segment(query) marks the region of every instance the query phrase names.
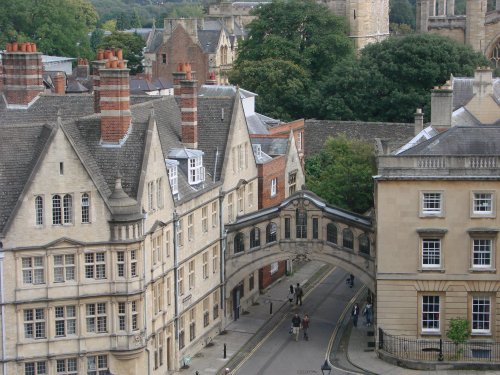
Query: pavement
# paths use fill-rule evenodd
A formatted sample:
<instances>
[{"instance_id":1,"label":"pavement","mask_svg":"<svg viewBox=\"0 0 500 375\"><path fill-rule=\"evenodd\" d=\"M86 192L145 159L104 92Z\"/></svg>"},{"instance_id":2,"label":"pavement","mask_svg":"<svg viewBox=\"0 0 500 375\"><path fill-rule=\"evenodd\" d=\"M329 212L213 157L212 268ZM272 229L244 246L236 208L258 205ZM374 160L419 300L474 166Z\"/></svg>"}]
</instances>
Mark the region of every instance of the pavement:
<instances>
[{"instance_id":1,"label":"pavement","mask_svg":"<svg viewBox=\"0 0 500 375\"><path fill-rule=\"evenodd\" d=\"M314 287L317 282L332 269L332 266L316 261L310 261L297 265L291 275L285 276L276 282L257 298L256 302L243 313L237 321L232 321L221 334L212 339L212 345L204 347L199 353L193 355L188 368L182 369L175 373L179 375L245 375L238 371L239 365L266 336L283 316L292 308L287 299L289 285L300 283L303 287L306 300L308 290ZM352 327L347 318L346 322L338 324L346 331L342 333L344 343L338 344L342 351L343 345L343 360L334 361L335 353L331 354L330 358L332 365L332 375L363 374L412 375L485 375L500 374L499 371L450 370L428 371L421 371L405 369L388 363L378 358L374 348L373 327L367 327L363 324L361 316L357 327ZM272 375L291 375L289 374L268 374ZM340 362L343 368L338 367ZM231 369L227 373L226 368Z\"/></svg>"}]
</instances>

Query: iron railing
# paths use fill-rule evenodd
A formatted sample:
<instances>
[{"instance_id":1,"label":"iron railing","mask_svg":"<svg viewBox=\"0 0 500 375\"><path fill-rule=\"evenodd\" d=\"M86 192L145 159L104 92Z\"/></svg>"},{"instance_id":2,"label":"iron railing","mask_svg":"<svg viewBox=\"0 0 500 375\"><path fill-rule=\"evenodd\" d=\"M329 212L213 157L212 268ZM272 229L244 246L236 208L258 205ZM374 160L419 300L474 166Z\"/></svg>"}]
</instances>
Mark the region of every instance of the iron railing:
<instances>
[{"instance_id":1,"label":"iron railing","mask_svg":"<svg viewBox=\"0 0 500 375\"><path fill-rule=\"evenodd\" d=\"M465 343L460 344L456 344L450 341L439 339L425 339L401 337L387 334L379 327L378 349L401 359L421 361L490 362L500 362L500 342L481 340L470 340Z\"/></svg>"}]
</instances>

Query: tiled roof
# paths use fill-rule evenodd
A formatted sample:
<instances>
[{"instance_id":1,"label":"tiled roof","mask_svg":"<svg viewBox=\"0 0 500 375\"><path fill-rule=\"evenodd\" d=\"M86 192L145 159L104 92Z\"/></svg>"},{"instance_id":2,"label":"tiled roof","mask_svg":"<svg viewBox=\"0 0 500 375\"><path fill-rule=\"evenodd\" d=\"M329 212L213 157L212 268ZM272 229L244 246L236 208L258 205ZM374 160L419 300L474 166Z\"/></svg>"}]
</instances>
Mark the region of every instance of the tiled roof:
<instances>
[{"instance_id":1,"label":"tiled roof","mask_svg":"<svg viewBox=\"0 0 500 375\"><path fill-rule=\"evenodd\" d=\"M29 177L33 172L35 166L54 129L48 125L36 124L30 124L26 125L10 125L0 126L0 153L1 157L0 166L0 233L4 232L5 226L15 207L19 197L24 189Z\"/></svg>"},{"instance_id":2,"label":"tiled roof","mask_svg":"<svg viewBox=\"0 0 500 375\"><path fill-rule=\"evenodd\" d=\"M440 155L444 156L463 155L485 155L496 156L500 155L500 127L496 126L480 126L476 127L462 126L456 126L445 131L428 140L421 143L401 153L400 156L421 155Z\"/></svg>"},{"instance_id":3,"label":"tiled roof","mask_svg":"<svg viewBox=\"0 0 500 375\"><path fill-rule=\"evenodd\" d=\"M146 44L145 51L147 53L153 53L157 51L157 50L161 45L163 41L163 29L155 29L150 32L154 34L149 36L147 46Z\"/></svg>"},{"instance_id":4,"label":"tiled roof","mask_svg":"<svg viewBox=\"0 0 500 375\"><path fill-rule=\"evenodd\" d=\"M306 157L320 152L326 140L330 136L337 136L344 133L349 139L360 139L372 142L379 140L388 146L389 150L396 150L404 144L414 136L414 123L385 123L363 122L335 121L323 120L305 120L304 149Z\"/></svg>"},{"instance_id":5,"label":"tiled roof","mask_svg":"<svg viewBox=\"0 0 500 375\"><path fill-rule=\"evenodd\" d=\"M215 174L215 180L218 181L221 176L221 171L225 155L227 141L233 113L235 98L227 97L198 97L198 148L204 151L204 162L207 173L213 179Z\"/></svg>"},{"instance_id":6,"label":"tiled roof","mask_svg":"<svg viewBox=\"0 0 500 375\"><path fill-rule=\"evenodd\" d=\"M288 138L276 137L277 138L269 137L261 137L263 138L255 137L251 137L252 144L260 144L262 152L266 153L267 155L274 156L282 155L286 154L288 145Z\"/></svg>"},{"instance_id":7,"label":"tiled roof","mask_svg":"<svg viewBox=\"0 0 500 375\"><path fill-rule=\"evenodd\" d=\"M68 119L81 117L93 113L93 96L89 94L59 95L51 94L41 94L35 102L27 109L6 109L4 100L0 100L0 126L5 125L18 124L41 123L54 122L59 115L63 121Z\"/></svg>"},{"instance_id":8,"label":"tiled roof","mask_svg":"<svg viewBox=\"0 0 500 375\"><path fill-rule=\"evenodd\" d=\"M216 53L219 40L221 31L219 30L198 30L198 37L199 43L201 47L205 53Z\"/></svg>"}]
</instances>

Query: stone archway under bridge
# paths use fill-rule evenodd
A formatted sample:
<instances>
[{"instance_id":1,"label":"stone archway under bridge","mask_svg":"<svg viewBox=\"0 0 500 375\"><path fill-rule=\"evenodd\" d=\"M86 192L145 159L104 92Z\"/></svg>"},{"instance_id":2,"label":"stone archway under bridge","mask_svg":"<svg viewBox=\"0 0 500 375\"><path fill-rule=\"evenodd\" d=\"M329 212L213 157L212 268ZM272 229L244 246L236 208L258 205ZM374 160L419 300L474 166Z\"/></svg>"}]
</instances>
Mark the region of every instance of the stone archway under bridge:
<instances>
[{"instance_id":1,"label":"stone archway under bridge","mask_svg":"<svg viewBox=\"0 0 500 375\"><path fill-rule=\"evenodd\" d=\"M328 204L312 192L303 190L295 193L279 205L261 210L238 218L226 227L225 278L224 282L227 297L233 298L232 294L240 288L248 276L272 263L290 260L298 257L313 260L317 260L337 266L352 274L374 293L375 289L375 261L376 255L373 219L369 216L357 214Z\"/></svg>"}]
</instances>

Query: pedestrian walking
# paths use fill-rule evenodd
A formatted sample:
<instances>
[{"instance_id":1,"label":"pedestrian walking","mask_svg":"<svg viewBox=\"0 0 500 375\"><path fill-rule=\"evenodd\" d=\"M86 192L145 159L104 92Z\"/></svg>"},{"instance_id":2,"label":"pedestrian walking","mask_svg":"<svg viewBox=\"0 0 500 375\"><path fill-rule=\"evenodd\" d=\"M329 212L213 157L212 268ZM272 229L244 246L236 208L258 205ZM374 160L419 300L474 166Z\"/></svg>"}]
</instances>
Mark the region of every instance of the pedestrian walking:
<instances>
[{"instance_id":1,"label":"pedestrian walking","mask_svg":"<svg viewBox=\"0 0 500 375\"><path fill-rule=\"evenodd\" d=\"M305 314L302 320L302 322L303 336L306 341L308 341L308 332L310 321L308 314Z\"/></svg>"},{"instance_id":2,"label":"pedestrian walking","mask_svg":"<svg viewBox=\"0 0 500 375\"><path fill-rule=\"evenodd\" d=\"M301 322L302 322L300 316L296 313L292 319L292 327L293 333L295 336L295 341L298 341L299 334L300 330Z\"/></svg>"},{"instance_id":3,"label":"pedestrian walking","mask_svg":"<svg viewBox=\"0 0 500 375\"><path fill-rule=\"evenodd\" d=\"M292 302L293 304L294 294L294 289L293 285L290 285L289 289L289 293L288 293L287 297L291 305Z\"/></svg>"},{"instance_id":4,"label":"pedestrian walking","mask_svg":"<svg viewBox=\"0 0 500 375\"><path fill-rule=\"evenodd\" d=\"M359 314L359 305L356 303L355 303L352 309L351 314L354 328L355 327L357 327L357 325Z\"/></svg>"},{"instance_id":5,"label":"pedestrian walking","mask_svg":"<svg viewBox=\"0 0 500 375\"><path fill-rule=\"evenodd\" d=\"M372 325L373 317L373 308L371 302L368 301L363 311L363 315L365 316L365 322L367 326L371 326Z\"/></svg>"},{"instance_id":6,"label":"pedestrian walking","mask_svg":"<svg viewBox=\"0 0 500 375\"><path fill-rule=\"evenodd\" d=\"M303 292L302 288L299 283L296 284L295 293L296 301L296 305L298 305L302 306L302 300Z\"/></svg>"},{"instance_id":7,"label":"pedestrian walking","mask_svg":"<svg viewBox=\"0 0 500 375\"><path fill-rule=\"evenodd\" d=\"M352 288L354 284L354 275L351 273L349 276L349 284L350 288Z\"/></svg>"}]
</instances>

